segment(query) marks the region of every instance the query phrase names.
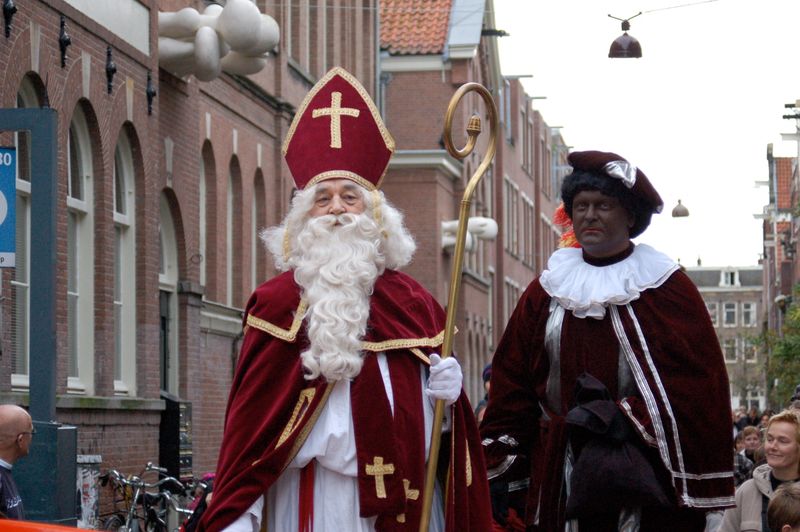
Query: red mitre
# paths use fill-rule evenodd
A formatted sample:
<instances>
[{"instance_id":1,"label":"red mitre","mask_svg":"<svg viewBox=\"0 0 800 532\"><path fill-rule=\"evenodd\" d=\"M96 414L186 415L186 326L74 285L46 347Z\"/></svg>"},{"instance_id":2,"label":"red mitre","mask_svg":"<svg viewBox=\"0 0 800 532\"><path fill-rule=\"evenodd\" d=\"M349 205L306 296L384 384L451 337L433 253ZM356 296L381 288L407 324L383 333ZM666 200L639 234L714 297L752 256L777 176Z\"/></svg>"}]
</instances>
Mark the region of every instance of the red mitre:
<instances>
[{"instance_id":1,"label":"red mitre","mask_svg":"<svg viewBox=\"0 0 800 532\"><path fill-rule=\"evenodd\" d=\"M663 209L663 201L645 174L639 169L617 154L609 152L595 151L581 151L569 153L568 162L574 169L604 174L612 178L620 179L633 194L642 199L657 213Z\"/></svg>"},{"instance_id":2,"label":"red mitre","mask_svg":"<svg viewBox=\"0 0 800 532\"><path fill-rule=\"evenodd\" d=\"M293 120L283 145L282 151L297 187L303 189L327 179L340 178L350 179L369 190L378 189L395 147L394 141L382 121L375 105L367 92L355 77L340 67L333 67L308 93Z\"/></svg>"}]
</instances>

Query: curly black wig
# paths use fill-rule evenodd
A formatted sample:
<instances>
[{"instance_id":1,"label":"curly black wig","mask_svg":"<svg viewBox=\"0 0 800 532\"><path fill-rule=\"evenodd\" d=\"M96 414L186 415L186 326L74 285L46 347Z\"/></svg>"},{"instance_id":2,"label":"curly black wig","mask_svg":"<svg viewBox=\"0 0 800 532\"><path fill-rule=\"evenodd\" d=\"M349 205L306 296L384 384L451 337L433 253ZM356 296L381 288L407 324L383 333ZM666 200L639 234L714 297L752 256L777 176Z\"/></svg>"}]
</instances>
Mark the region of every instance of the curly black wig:
<instances>
[{"instance_id":1,"label":"curly black wig","mask_svg":"<svg viewBox=\"0 0 800 532\"><path fill-rule=\"evenodd\" d=\"M610 177L604 173L599 173L582 170L575 170L564 179L561 189L561 196L565 206L565 210L569 217L572 218L573 201L575 196L581 191L594 190L618 199L623 207L635 217L634 226L630 230L630 239L638 236L649 226L654 209L643 199L635 195L618 179Z\"/></svg>"}]
</instances>

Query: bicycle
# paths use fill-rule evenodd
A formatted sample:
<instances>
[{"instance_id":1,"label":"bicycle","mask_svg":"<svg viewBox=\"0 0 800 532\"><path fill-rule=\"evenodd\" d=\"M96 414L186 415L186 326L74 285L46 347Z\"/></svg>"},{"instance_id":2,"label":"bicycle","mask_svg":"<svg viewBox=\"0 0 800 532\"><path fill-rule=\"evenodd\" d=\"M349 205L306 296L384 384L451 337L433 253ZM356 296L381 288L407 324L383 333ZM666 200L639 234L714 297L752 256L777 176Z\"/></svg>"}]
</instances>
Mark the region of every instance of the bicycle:
<instances>
[{"instance_id":1,"label":"bicycle","mask_svg":"<svg viewBox=\"0 0 800 532\"><path fill-rule=\"evenodd\" d=\"M170 528L170 515L181 516L191 512L181 507L173 494L182 493L186 490L181 482L173 477L166 475L166 470L148 462L140 474L126 477L112 468L99 477L102 486L110 484L114 492L114 510L103 522L103 530L122 532L167 532ZM143 478L146 473L154 471L165 476L152 483L146 482ZM155 489L159 491L146 491Z\"/></svg>"}]
</instances>

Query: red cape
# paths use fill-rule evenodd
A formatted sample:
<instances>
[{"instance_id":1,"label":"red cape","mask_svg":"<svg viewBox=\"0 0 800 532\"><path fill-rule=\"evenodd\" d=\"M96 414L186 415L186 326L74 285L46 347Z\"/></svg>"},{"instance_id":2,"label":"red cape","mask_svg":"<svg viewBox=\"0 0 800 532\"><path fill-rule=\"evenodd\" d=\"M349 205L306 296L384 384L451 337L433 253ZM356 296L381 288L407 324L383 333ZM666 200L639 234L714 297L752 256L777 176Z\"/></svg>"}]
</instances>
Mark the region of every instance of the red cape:
<instances>
[{"instance_id":1,"label":"red cape","mask_svg":"<svg viewBox=\"0 0 800 532\"><path fill-rule=\"evenodd\" d=\"M273 484L301 447L323 407L332 386L322 379L304 380L299 354L308 344L302 319L306 308L291 271L287 272L258 287L247 304L246 332L230 394L212 501L200 522L199 531L217 532L236 520ZM441 307L421 285L403 273L387 270L376 282L370 302L370 316L363 346L368 353L385 352L392 368L399 365L407 368L407 382L419 381L419 361L427 362L428 355L439 350L442 342L445 314ZM485 470L479 436L468 400L463 393L453 408L453 428L449 439L443 441L441 463L447 464L452 453L448 486L446 519L448 531L484 531L489 529L491 516ZM411 499L392 495L403 488L399 475L388 475L386 479L389 496L384 499L363 500L365 491L361 491L362 515L366 508L379 515L376 530L417 530L422 496ZM402 438L396 438L395 430L402 431L397 413L390 427L381 417L385 429L369 439L372 447L382 447L381 454L405 462L404 476L424 482L424 460L410 460L397 449L414 447L425 435L402 432ZM368 396L373 384L363 369L353 382L352 390L360 389ZM361 469L362 441L357 422L356 439L359 458L359 486L365 481ZM407 416L412 424L423 417L420 410ZM397 521L398 513L407 515L403 524ZM368 476L366 483L375 482Z\"/></svg>"}]
</instances>

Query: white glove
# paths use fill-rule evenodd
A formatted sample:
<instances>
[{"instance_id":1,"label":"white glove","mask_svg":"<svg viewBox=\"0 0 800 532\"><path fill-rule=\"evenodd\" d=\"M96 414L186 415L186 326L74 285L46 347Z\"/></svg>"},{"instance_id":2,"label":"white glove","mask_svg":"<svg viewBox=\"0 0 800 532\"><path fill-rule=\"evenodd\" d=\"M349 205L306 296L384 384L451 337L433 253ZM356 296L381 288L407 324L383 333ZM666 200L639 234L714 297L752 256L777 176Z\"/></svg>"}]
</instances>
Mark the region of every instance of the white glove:
<instances>
[{"instance_id":1,"label":"white glove","mask_svg":"<svg viewBox=\"0 0 800 532\"><path fill-rule=\"evenodd\" d=\"M463 381L462 371L459 362L453 357L449 357L443 360L437 353L430 356L430 373L427 386L426 394L431 398L437 400L443 400L448 407L454 403L460 395Z\"/></svg>"}]
</instances>

